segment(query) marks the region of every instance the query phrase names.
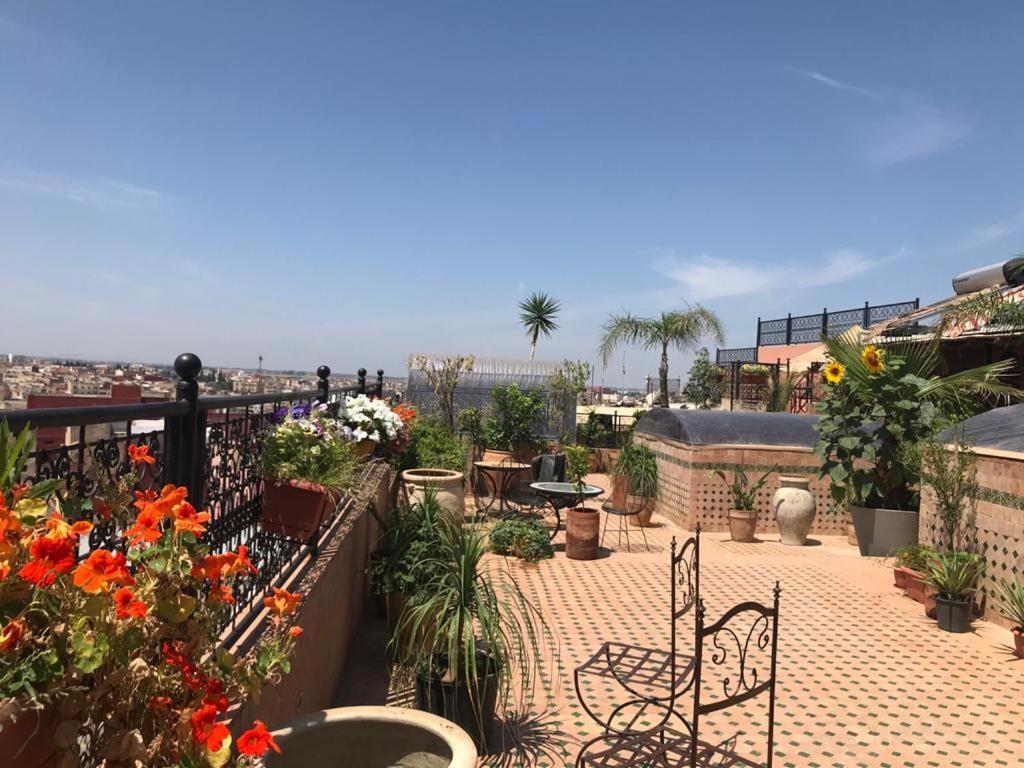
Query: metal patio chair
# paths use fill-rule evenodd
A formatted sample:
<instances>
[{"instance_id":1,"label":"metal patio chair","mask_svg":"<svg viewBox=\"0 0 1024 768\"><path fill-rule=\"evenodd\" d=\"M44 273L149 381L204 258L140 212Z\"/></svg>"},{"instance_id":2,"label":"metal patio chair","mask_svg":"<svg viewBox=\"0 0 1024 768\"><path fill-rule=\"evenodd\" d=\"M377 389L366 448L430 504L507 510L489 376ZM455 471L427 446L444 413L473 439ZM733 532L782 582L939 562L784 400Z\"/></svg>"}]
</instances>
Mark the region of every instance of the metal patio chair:
<instances>
[{"instance_id":1,"label":"metal patio chair","mask_svg":"<svg viewBox=\"0 0 1024 768\"><path fill-rule=\"evenodd\" d=\"M635 734L664 727L671 718L681 718L673 709L673 702L693 686L694 657L681 653L678 624L699 602L700 530L698 525L693 536L685 541L679 549L674 537L671 546L670 571L671 594L669 650L656 649L616 642L606 642L582 665L573 671L577 696L584 711L608 733L620 735ZM613 706L607 716L600 715L583 694L582 683L589 678L612 681L625 691L627 698Z\"/></svg>"},{"instance_id":2,"label":"metal patio chair","mask_svg":"<svg viewBox=\"0 0 1024 768\"><path fill-rule=\"evenodd\" d=\"M755 602L744 602L733 607L714 623L705 626L705 609L702 600L698 600L696 612L697 641L692 686L692 704L687 718L679 717L670 724L667 717L659 726L643 732L607 733L584 744L577 758L576 768L673 768L705 766L746 766L750 768L771 768L773 764L775 698L780 587L776 581L773 604L768 606ZM737 735L718 745L699 740L699 728L702 717L751 700L765 694L769 696L766 761L758 762L734 753ZM716 684L705 691L705 672L717 671ZM684 707L681 695L674 695L667 705L671 711ZM709 644L710 652L705 654L704 645Z\"/></svg>"}]
</instances>

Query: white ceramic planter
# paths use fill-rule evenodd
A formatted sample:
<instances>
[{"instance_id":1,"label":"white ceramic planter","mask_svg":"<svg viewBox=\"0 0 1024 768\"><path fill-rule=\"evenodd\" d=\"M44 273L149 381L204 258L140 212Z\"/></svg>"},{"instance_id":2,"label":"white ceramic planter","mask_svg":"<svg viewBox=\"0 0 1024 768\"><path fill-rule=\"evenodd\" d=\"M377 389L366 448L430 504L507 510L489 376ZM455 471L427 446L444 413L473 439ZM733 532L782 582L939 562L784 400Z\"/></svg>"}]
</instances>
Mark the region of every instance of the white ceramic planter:
<instances>
[{"instance_id":1,"label":"white ceramic planter","mask_svg":"<svg viewBox=\"0 0 1024 768\"><path fill-rule=\"evenodd\" d=\"M418 468L402 471L402 479L405 484L411 503L421 502L426 488L433 488L440 504L451 513L456 522L460 523L464 520L465 500L464 475L459 472L443 469Z\"/></svg>"},{"instance_id":2,"label":"white ceramic planter","mask_svg":"<svg viewBox=\"0 0 1024 768\"><path fill-rule=\"evenodd\" d=\"M780 486L773 498L773 508L783 544L801 546L805 543L816 513L815 499L809 488L809 479L790 476L780 476Z\"/></svg>"},{"instance_id":3,"label":"white ceramic planter","mask_svg":"<svg viewBox=\"0 0 1024 768\"><path fill-rule=\"evenodd\" d=\"M466 732L450 721L423 711L396 707L364 706L338 708L309 713L292 720L273 732L283 754L268 753L266 764L269 768L337 768L341 766L358 766L364 768L477 768L477 752L472 740Z\"/></svg>"}]
</instances>

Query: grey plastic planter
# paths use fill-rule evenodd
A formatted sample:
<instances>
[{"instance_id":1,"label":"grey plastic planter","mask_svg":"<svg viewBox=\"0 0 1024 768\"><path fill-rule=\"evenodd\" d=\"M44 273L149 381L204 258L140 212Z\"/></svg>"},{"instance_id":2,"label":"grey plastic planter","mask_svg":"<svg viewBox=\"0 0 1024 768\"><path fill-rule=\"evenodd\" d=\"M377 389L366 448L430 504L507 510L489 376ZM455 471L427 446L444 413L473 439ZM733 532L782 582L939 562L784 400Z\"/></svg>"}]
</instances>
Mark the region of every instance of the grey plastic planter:
<instances>
[{"instance_id":1,"label":"grey plastic planter","mask_svg":"<svg viewBox=\"0 0 1024 768\"><path fill-rule=\"evenodd\" d=\"M918 529L919 513L915 511L880 509L850 506L850 511L861 556L887 557L893 549L916 543L918 539Z\"/></svg>"},{"instance_id":2,"label":"grey plastic planter","mask_svg":"<svg viewBox=\"0 0 1024 768\"><path fill-rule=\"evenodd\" d=\"M310 713L291 720L273 733L283 752L279 755L269 752L266 762L267 768L342 768L348 766L363 768L477 768L477 752L469 735L452 722L423 711L393 707L366 706L329 709Z\"/></svg>"}]
</instances>

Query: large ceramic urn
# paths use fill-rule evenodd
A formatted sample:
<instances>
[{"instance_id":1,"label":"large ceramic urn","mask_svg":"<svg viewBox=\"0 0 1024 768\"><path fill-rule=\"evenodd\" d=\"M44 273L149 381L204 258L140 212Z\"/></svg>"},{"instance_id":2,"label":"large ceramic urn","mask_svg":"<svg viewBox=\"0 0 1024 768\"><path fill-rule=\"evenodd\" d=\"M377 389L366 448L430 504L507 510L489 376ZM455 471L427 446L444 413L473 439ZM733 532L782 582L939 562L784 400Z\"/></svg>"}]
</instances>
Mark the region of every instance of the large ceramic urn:
<instances>
[{"instance_id":1,"label":"large ceramic urn","mask_svg":"<svg viewBox=\"0 0 1024 768\"><path fill-rule=\"evenodd\" d=\"M801 546L805 543L815 516L816 508L814 496L809 489L809 479L791 476L780 476L780 486L773 498L773 508L783 544Z\"/></svg>"}]
</instances>

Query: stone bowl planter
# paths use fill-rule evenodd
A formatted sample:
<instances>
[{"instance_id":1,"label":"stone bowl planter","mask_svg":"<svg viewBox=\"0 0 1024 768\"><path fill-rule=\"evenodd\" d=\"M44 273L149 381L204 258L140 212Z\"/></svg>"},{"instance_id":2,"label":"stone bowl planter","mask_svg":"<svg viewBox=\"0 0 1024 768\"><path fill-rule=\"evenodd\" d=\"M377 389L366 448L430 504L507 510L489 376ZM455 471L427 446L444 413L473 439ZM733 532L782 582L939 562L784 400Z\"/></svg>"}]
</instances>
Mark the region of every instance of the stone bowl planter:
<instances>
[{"instance_id":1,"label":"stone bowl planter","mask_svg":"<svg viewBox=\"0 0 1024 768\"><path fill-rule=\"evenodd\" d=\"M749 510L730 509L728 513L728 519L730 534L732 540L738 542L750 543L755 541L755 535L757 520L757 512Z\"/></svg>"},{"instance_id":2,"label":"stone bowl planter","mask_svg":"<svg viewBox=\"0 0 1024 768\"><path fill-rule=\"evenodd\" d=\"M773 498L773 508L783 544L798 546L804 545L815 517L816 509L815 499L809 488L810 479L784 475L779 477L780 485Z\"/></svg>"},{"instance_id":3,"label":"stone bowl planter","mask_svg":"<svg viewBox=\"0 0 1024 768\"><path fill-rule=\"evenodd\" d=\"M266 764L269 768L313 768L349 765L367 768L477 768L477 752L472 740L467 733L450 721L423 711L396 707L363 706L330 709L314 712L295 718L273 732L283 751L281 755L268 753Z\"/></svg>"},{"instance_id":4,"label":"stone bowl planter","mask_svg":"<svg viewBox=\"0 0 1024 768\"><path fill-rule=\"evenodd\" d=\"M444 469L426 468L417 468L403 471L401 475L411 503L422 502L426 489L431 488L435 491L438 501L452 516L457 523L462 523L465 511L465 490L463 473Z\"/></svg>"}]
</instances>

